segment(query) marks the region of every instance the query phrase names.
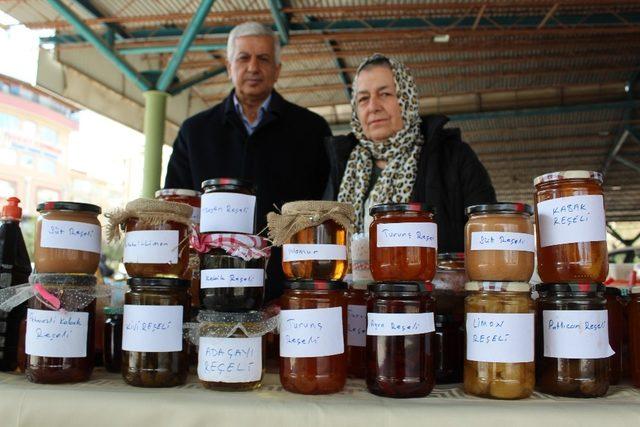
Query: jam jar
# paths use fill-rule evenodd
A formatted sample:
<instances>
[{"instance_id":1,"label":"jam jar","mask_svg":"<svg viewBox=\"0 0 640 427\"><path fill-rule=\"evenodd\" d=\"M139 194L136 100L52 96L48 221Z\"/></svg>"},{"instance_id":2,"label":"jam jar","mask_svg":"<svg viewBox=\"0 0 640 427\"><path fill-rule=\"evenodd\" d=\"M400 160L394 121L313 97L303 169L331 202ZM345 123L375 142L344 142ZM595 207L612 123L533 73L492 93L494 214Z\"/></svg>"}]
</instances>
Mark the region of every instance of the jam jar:
<instances>
[{"instance_id":1,"label":"jam jar","mask_svg":"<svg viewBox=\"0 0 640 427\"><path fill-rule=\"evenodd\" d=\"M627 307L629 331L629 368L633 385L636 387L640 388L640 327L637 326L640 325L640 286L634 286L631 290L631 298Z\"/></svg>"},{"instance_id":2,"label":"jam jar","mask_svg":"<svg viewBox=\"0 0 640 427\"><path fill-rule=\"evenodd\" d=\"M101 207L92 204L58 201L41 203L37 206L37 210L40 214L37 219L35 235L35 269L36 273L87 274L94 274L98 267L101 250L101 226L97 217L101 212Z\"/></svg>"},{"instance_id":3,"label":"jam jar","mask_svg":"<svg viewBox=\"0 0 640 427\"><path fill-rule=\"evenodd\" d=\"M155 198L161 200L186 204L192 207L192 211L191 220L194 225L198 226L200 222L201 193L197 191L188 189L163 189L156 191Z\"/></svg>"},{"instance_id":4,"label":"jam jar","mask_svg":"<svg viewBox=\"0 0 640 427\"><path fill-rule=\"evenodd\" d=\"M499 399L520 399L528 397L533 393L535 382L535 354L534 350L535 336L535 306L530 294L530 287L528 283L518 282L470 282L465 286L468 294L465 301L466 323L466 352L464 366L464 392L478 396Z\"/></svg>"},{"instance_id":5,"label":"jam jar","mask_svg":"<svg viewBox=\"0 0 640 427\"><path fill-rule=\"evenodd\" d=\"M216 178L203 181L202 186L204 193L201 197L201 208L200 231L204 233L231 233L254 234L256 221L256 190L251 182L233 178Z\"/></svg>"},{"instance_id":6,"label":"jam jar","mask_svg":"<svg viewBox=\"0 0 640 427\"><path fill-rule=\"evenodd\" d=\"M191 279L189 272L189 243L190 229L189 225L192 208L184 204L171 202L139 199L127 204L127 210L132 209L136 213L129 216L124 223L125 237L123 261L126 271L130 277L161 277L187 279ZM182 222L164 219L168 216L173 216L181 218Z\"/></svg>"},{"instance_id":7,"label":"jam jar","mask_svg":"<svg viewBox=\"0 0 640 427\"><path fill-rule=\"evenodd\" d=\"M623 338L625 318L625 307L623 304L623 293L626 293L626 288L623 289L611 286L606 286L605 290L606 306L608 314L608 326L610 345L612 349L615 353L609 359L609 374L610 384L614 385L619 383L622 375L623 363Z\"/></svg>"},{"instance_id":8,"label":"jam jar","mask_svg":"<svg viewBox=\"0 0 640 427\"><path fill-rule=\"evenodd\" d=\"M225 249L216 247L201 255L200 286L200 299L202 306L208 310L235 312L261 309L264 301L264 292L265 270L267 258L257 258L246 260L240 257L228 254ZM259 249L267 247L268 241L258 236L250 236L261 242Z\"/></svg>"},{"instance_id":9,"label":"jam jar","mask_svg":"<svg viewBox=\"0 0 640 427\"><path fill-rule=\"evenodd\" d=\"M475 205L469 207L465 210L469 218L465 228L465 254L466 270L470 280L475 281L511 281L522 282L529 281L533 273L535 248L533 226L531 219L534 210L529 205L520 203L500 203L496 204Z\"/></svg>"},{"instance_id":10,"label":"jam jar","mask_svg":"<svg viewBox=\"0 0 640 427\"><path fill-rule=\"evenodd\" d=\"M89 275L35 274L30 277L30 281L33 285L40 284L46 292L56 297L60 302L60 311L53 310L36 297L29 298L26 322L25 349L26 357L26 377L30 382L49 384L89 381L94 367L95 329L95 293L96 277Z\"/></svg>"},{"instance_id":11,"label":"jam jar","mask_svg":"<svg viewBox=\"0 0 640 427\"><path fill-rule=\"evenodd\" d=\"M600 284L564 284L540 284L538 330L542 335L543 343L538 350L538 384L541 391L550 394L569 397L599 397L605 395L609 387L609 358L613 353L609 345L608 328L608 317L604 295L604 287Z\"/></svg>"},{"instance_id":12,"label":"jam jar","mask_svg":"<svg viewBox=\"0 0 640 427\"><path fill-rule=\"evenodd\" d=\"M346 352L348 376L355 378L365 378L366 368L366 335L367 313L367 298L368 296L367 285L358 284L352 283L349 287L347 295L347 345Z\"/></svg>"},{"instance_id":13,"label":"jam jar","mask_svg":"<svg viewBox=\"0 0 640 427\"><path fill-rule=\"evenodd\" d=\"M350 251L352 278L353 283L361 285L367 285L374 281L371 275L370 262L370 256L369 239L367 235L363 233L357 233L352 235L351 244L351 251Z\"/></svg>"},{"instance_id":14,"label":"jam jar","mask_svg":"<svg viewBox=\"0 0 640 427\"><path fill-rule=\"evenodd\" d=\"M582 171L565 171L546 174L535 178L534 183L536 188L535 202L537 237L537 259L538 273L543 283L583 283L587 282L602 283L607 278L608 270L605 213L602 185L602 174L598 172Z\"/></svg>"},{"instance_id":15,"label":"jam jar","mask_svg":"<svg viewBox=\"0 0 640 427\"><path fill-rule=\"evenodd\" d=\"M113 373L120 373L122 364L122 346L123 324L123 307L116 307L108 306L104 308L105 318L103 340L103 363L106 370Z\"/></svg>"},{"instance_id":16,"label":"jam jar","mask_svg":"<svg viewBox=\"0 0 640 427\"><path fill-rule=\"evenodd\" d=\"M437 236L437 226L434 220L434 209L422 203L409 203L407 204L384 204L373 206L370 210L370 215L374 218L369 228L370 248L370 263L373 279L377 281L431 281L434 277L436 270Z\"/></svg>"},{"instance_id":17,"label":"jam jar","mask_svg":"<svg viewBox=\"0 0 640 427\"><path fill-rule=\"evenodd\" d=\"M347 231L345 227L332 219L327 219L321 223L301 229L283 242L282 249L283 254L282 267L286 278L292 280L343 280L347 272L348 267L347 256ZM343 203L328 201L303 201L286 203L282 208L282 217L290 216L305 220L307 216L317 215L321 216L329 212L333 209L352 209L351 205Z\"/></svg>"},{"instance_id":18,"label":"jam jar","mask_svg":"<svg viewBox=\"0 0 640 427\"><path fill-rule=\"evenodd\" d=\"M122 357L122 374L126 383L134 386L147 387L169 387L184 384L188 373L188 347L183 335L183 324L189 317L189 298L188 291L190 282L186 280L167 278L132 278L127 281L130 289L125 295L125 302L123 316Z\"/></svg>"},{"instance_id":19,"label":"jam jar","mask_svg":"<svg viewBox=\"0 0 640 427\"><path fill-rule=\"evenodd\" d=\"M438 257L437 271L433 281L433 295L435 299L435 310L436 348L435 369L436 383L441 384L462 382L463 376L464 352L464 311L465 285L468 280L465 268L465 258L464 253L440 253Z\"/></svg>"},{"instance_id":20,"label":"jam jar","mask_svg":"<svg viewBox=\"0 0 640 427\"><path fill-rule=\"evenodd\" d=\"M370 286L370 296L367 306L367 364L366 381L368 390L374 394L387 397L400 398L420 397L428 395L434 387L435 381L434 363L435 355L435 345L434 302L430 294L432 285L415 282L376 282Z\"/></svg>"},{"instance_id":21,"label":"jam jar","mask_svg":"<svg viewBox=\"0 0 640 427\"><path fill-rule=\"evenodd\" d=\"M261 386L263 375L265 371L266 339L267 332L273 330L277 324L277 317L268 317L266 313L258 311L254 311L242 313L223 313L211 311L201 311L198 316L199 330L198 376L204 387L208 389L226 391L245 391L257 389Z\"/></svg>"},{"instance_id":22,"label":"jam jar","mask_svg":"<svg viewBox=\"0 0 640 427\"><path fill-rule=\"evenodd\" d=\"M347 306L345 292L347 283L336 281L308 281L285 281L284 286L284 293L281 298L281 309L279 319L280 347L280 380L284 389L291 392L303 394L329 394L341 391L346 383L347 371L344 334L346 322Z\"/></svg>"}]
</instances>

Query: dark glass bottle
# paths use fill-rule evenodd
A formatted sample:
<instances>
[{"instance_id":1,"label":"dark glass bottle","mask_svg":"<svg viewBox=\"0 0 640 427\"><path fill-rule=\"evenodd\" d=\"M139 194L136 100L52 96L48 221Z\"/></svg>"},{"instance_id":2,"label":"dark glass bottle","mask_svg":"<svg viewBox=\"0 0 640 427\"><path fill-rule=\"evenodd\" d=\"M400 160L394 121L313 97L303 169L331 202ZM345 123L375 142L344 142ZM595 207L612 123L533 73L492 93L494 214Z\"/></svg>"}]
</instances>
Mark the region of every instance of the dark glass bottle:
<instances>
[{"instance_id":1,"label":"dark glass bottle","mask_svg":"<svg viewBox=\"0 0 640 427\"><path fill-rule=\"evenodd\" d=\"M122 307L110 307L108 306L104 308L105 319L103 340L103 362L106 370L115 373L120 373L122 365L122 344L123 322L123 311Z\"/></svg>"}]
</instances>

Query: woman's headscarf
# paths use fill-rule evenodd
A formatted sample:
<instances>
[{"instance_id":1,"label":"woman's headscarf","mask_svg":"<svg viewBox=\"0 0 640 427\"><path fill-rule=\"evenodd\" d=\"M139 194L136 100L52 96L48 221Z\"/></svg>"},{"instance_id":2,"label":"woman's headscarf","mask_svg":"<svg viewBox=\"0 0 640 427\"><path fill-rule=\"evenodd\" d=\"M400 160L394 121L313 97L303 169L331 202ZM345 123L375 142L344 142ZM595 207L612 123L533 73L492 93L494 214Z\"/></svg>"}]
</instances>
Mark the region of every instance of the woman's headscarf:
<instances>
[{"instance_id":1,"label":"woman's headscarf","mask_svg":"<svg viewBox=\"0 0 640 427\"><path fill-rule=\"evenodd\" d=\"M374 160L386 160L387 164L370 193L371 204L388 203L409 203L416 177L418 160L424 140L420 129L421 121L416 87L413 77L402 63L379 54L374 54L359 65L353 84L353 93L351 101L352 110L351 127L359 143L351 152L339 190L337 201L353 203L356 214L356 230L363 233L365 211L364 213L365 196L369 186ZM396 87L396 93L402 114L403 128L384 142L375 143L366 137L357 115L357 82L360 73L366 66L386 60L391 67Z\"/></svg>"}]
</instances>

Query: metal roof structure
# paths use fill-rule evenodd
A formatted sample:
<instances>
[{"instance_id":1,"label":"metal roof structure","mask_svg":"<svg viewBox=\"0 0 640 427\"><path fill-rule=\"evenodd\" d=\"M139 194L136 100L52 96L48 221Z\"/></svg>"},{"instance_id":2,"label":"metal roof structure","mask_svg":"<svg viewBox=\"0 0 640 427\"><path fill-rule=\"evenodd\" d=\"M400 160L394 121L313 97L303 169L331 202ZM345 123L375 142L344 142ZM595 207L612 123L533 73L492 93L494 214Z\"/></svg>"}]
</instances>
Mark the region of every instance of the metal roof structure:
<instances>
[{"instance_id":1,"label":"metal roof structure","mask_svg":"<svg viewBox=\"0 0 640 427\"><path fill-rule=\"evenodd\" d=\"M640 220L640 136L636 82L640 73L640 3L636 0L485 0L395 0L391 1L307 0L0 0L0 8L32 29L56 29L56 34L41 41L55 44L55 57L42 59L43 87L139 128L141 119L142 90L157 89L169 91L167 143L183 119L224 99L231 87L224 66L226 36L233 26L248 20L263 22L278 31L283 47L281 76L276 87L290 101L314 109L338 129L347 130L350 111L348 96L355 69L362 59L375 51L392 55L410 66L419 86L422 112L448 114L489 170L500 200L532 202L532 178L542 173L564 169L604 170L608 220ZM69 12L102 41L101 55L88 43L87 32L69 21ZM94 83L91 91L73 85L84 78ZM133 105L126 115L117 112L127 105Z\"/></svg>"}]
</instances>

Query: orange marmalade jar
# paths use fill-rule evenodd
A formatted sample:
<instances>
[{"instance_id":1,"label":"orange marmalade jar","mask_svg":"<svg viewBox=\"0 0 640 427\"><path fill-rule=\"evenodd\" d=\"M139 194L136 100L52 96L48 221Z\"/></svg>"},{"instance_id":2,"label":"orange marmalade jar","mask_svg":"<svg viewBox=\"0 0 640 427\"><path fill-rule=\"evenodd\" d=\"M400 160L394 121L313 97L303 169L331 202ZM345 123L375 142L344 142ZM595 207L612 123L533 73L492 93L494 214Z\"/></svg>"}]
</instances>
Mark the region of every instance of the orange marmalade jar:
<instances>
[{"instance_id":1,"label":"orange marmalade jar","mask_svg":"<svg viewBox=\"0 0 640 427\"><path fill-rule=\"evenodd\" d=\"M602 185L602 173L590 171L563 171L546 174L533 179L536 190L535 199L535 210L538 274L544 283L602 282L607 278L608 270L605 213Z\"/></svg>"},{"instance_id":2,"label":"orange marmalade jar","mask_svg":"<svg viewBox=\"0 0 640 427\"><path fill-rule=\"evenodd\" d=\"M437 236L437 226L434 220L434 208L422 203L404 203L402 204L381 204L374 206L370 209L370 214L374 219L369 228L370 244L370 266L373 279L377 281L430 281L434 278L436 270Z\"/></svg>"}]
</instances>

